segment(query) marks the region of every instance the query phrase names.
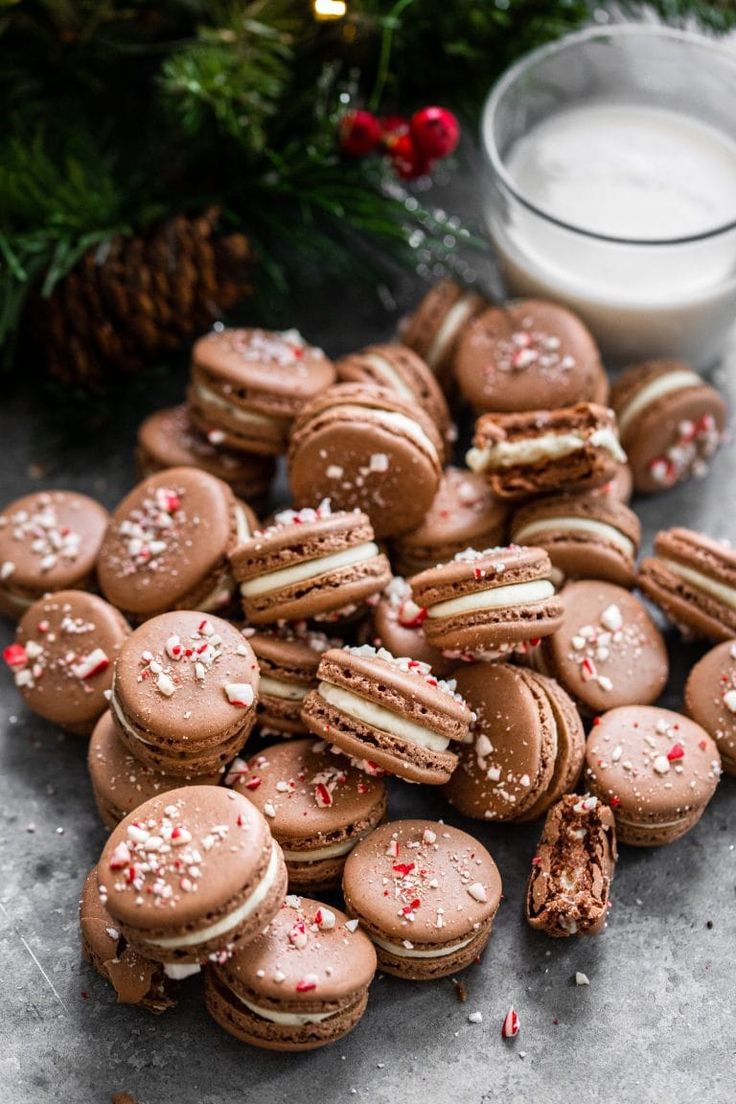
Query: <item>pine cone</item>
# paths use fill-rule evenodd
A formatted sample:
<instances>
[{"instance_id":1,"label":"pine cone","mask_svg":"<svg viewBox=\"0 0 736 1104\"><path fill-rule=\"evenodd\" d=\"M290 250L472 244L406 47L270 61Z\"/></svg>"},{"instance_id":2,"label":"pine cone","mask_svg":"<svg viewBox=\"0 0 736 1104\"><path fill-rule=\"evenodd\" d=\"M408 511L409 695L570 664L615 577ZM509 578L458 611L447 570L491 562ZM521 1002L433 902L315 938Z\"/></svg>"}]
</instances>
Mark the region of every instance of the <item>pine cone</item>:
<instances>
[{"instance_id":1,"label":"pine cone","mask_svg":"<svg viewBox=\"0 0 736 1104\"><path fill-rule=\"evenodd\" d=\"M144 237L126 238L120 236L88 252L46 300L37 299L32 313L43 343L51 375L68 384L78 384L95 389L112 372L132 373L183 345L252 291L250 277L254 261L248 239L241 233L217 235L218 213L215 209L193 219L178 215Z\"/></svg>"}]
</instances>

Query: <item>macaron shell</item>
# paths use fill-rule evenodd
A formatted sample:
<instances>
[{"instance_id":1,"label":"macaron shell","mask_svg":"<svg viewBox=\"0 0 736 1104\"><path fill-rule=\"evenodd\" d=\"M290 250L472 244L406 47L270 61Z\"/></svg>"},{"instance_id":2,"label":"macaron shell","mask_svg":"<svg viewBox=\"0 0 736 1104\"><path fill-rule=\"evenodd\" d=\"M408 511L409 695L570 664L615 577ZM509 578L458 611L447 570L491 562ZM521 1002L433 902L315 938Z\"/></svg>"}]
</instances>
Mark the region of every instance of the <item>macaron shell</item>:
<instances>
[{"instance_id":1,"label":"macaron shell","mask_svg":"<svg viewBox=\"0 0 736 1104\"><path fill-rule=\"evenodd\" d=\"M736 641L730 640L719 644L706 653L690 672L684 690L685 708L688 716L705 729L716 742L725 772L736 775Z\"/></svg>"},{"instance_id":2,"label":"macaron shell","mask_svg":"<svg viewBox=\"0 0 736 1104\"><path fill-rule=\"evenodd\" d=\"M678 713L649 706L632 705L613 709L602 716L589 734L586 749L586 780L592 792L613 807L619 841L636 846L657 846L678 839L696 823L713 794L720 776L720 761L716 744L699 724Z\"/></svg>"},{"instance_id":3,"label":"macaron shell","mask_svg":"<svg viewBox=\"0 0 736 1104\"><path fill-rule=\"evenodd\" d=\"M506 527L507 507L492 495L483 476L460 468L448 467L443 474L438 490L427 513L417 528L396 540L394 544L396 569L407 575L414 574L440 563L446 563L462 550L468 548L490 548L502 543Z\"/></svg>"},{"instance_id":4,"label":"macaron shell","mask_svg":"<svg viewBox=\"0 0 736 1104\"><path fill-rule=\"evenodd\" d=\"M654 555L641 561L639 572L639 584L649 598L662 608L672 622L679 627L684 627L694 635L718 641L729 639L736 635L736 552L729 547L699 533L681 527L660 532L655 541ZM733 606L710 594L677 573L672 566L673 561L727 588L733 595Z\"/></svg>"},{"instance_id":5,"label":"macaron shell","mask_svg":"<svg viewBox=\"0 0 736 1104\"><path fill-rule=\"evenodd\" d=\"M542 650L546 667L584 711L595 713L629 704L648 704L654 702L664 690L668 675L668 658L664 639L643 605L629 591L606 582L583 580L567 584L561 594L565 617L560 628L543 642Z\"/></svg>"},{"instance_id":6,"label":"macaron shell","mask_svg":"<svg viewBox=\"0 0 736 1104\"><path fill-rule=\"evenodd\" d=\"M429 664L434 674L440 678L446 678L458 665L457 659L445 657L442 652L428 644L421 624L415 627L404 625L401 620L401 603L390 598L388 593L400 577L395 577L373 610L371 643L378 647L383 647L393 655L408 656L420 662ZM405 584L404 600L413 602L409 585L402 580Z\"/></svg>"},{"instance_id":7,"label":"macaron shell","mask_svg":"<svg viewBox=\"0 0 736 1104\"><path fill-rule=\"evenodd\" d=\"M621 462L616 465L615 473L608 482L590 492L592 495L603 496L613 501L618 501L628 505L633 493L633 477L629 463Z\"/></svg>"},{"instance_id":8,"label":"macaron shell","mask_svg":"<svg viewBox=\"0 0 736 1104\"><path fill-rule=\"evenodd\" d=\"M152 748L161 754L162 760L150 765L182 771L197 771L200 754L214 750L216 770L220 746L231 739L243 745L255 721L259 681L258 664L252 649L240 632L228 622L193 611L182 610L159 616L144 623L126 641L116 663L112 705L122 737L136 755L142 756ZM229 700L227 686L249 686L253 696L252 702L245 706ZM200 678L197 657L213 636L215 656ZM174 638L185 651L191 649L192 656L171 659L166 644ZM131 736L118 713L138 731L145 745ZM161 676L150 670L151 661L164 669ZM171 680L175 689L162 685L161 677Z\"/></svg>"},{"instance_id":9,"label":"macaron shell","mask_svg":"<svg viewBox=\"0 0 736 1104\"><path fill-rule=\"evenodd\" d=\"M531 676L547 697L555 721L557 740L557 748L552 776L545 790L531 807L515 819L520 823L538 819L556 802L575 787L582 769L585 751L585 733L581 717L573 701L556 681L533 671L526 671L527 677Z\"/></svg>"},{"instance_id":10,"label":"macaron shell","mask_svg":"<svg viewBox=\"0 0 736 1104\"><path fill-rule=\"evenodd\" d=\"M534 543L547 551L554 566L564 579L591 578L605 580L624 587L632 587L636 579L635 559L641 536L641 525L635 514L622 504L591 493L586 495L565 495L540 500L523 508L514 516L511 527L511 539L516 543Z\"/></svg>"},{"instance_id":11,"label":"macaron shell","mask_svg":"<svg viewBox=\"0 0 736 1104\"><path fill-rule=\"evenodd\" d=\"M107 709L106 693L112 685L114 664L120 649L130 633L130 627L119 612L101 598L85 591L66 590L55 592L36 602L28 609L19 622L16 640L24 649L34 649L34 657L29 656L25 670L31 680L18 687L29 709L76 735L89 735L98 717ZM85 674L85 660L101 649L98 666L103 665L102 669Z\"/></svg>"},{"instance_id":12,"label":"macaron shell","mask_svg":"<svg viewBox=\"0 0 736 1104\"><path fill-rule=\"evenodd\" d=\"M90 963L100 976L113 986L119 1003L137 1005L155 1014L159 1014L176 1005L169 993L170 987L160 965L144 958L129 946L114 926L114 921L102 903L98 892L96 868L92 868L85 881L79 908L80 930L83 957Z\"/></svg>"},{"instance_id":13,"label":"macaron shell","mask_svg":"<svg viewBox=\"0 0 736 1104\"><path fill-rule=\"evenodd\" d=\"M229 404L229 395L216 401L206 393L211 389L208 381L195 366L192 370L192 382L186 392L188 415L195 429L207 437L214 431L222 435L222 443L226 448L235 452L268 460L272 460L286 452L291 424L291 419L271 417L263 415L243 418L235 408L221 406L223 402Z\"/></svg>"},{"instance_id":14,"label":"macaron shell","mask_svg":"<svg viewBox=\"0 0 736 1104\"><path fill-rule=\"evenodd\" d=\"M488 304L483 296L464 288L453 280L443 279L428 291L412 316L406 321L401 334L402 342L414 350L425 359L440 380L445 392L455 391L454 363L459 341L464 328L476 314L480 313ZM442 340L442 329L451 311L459 305L461 300L465 300L466 306L459 322Z\"/></svg>"},{"instance_id":15,"label":"macaron shell","mask_svg":"<svg viewBox=\"0 0 736 1104\"><path fill-rule=\"evenodd\" d=\"M14 618L20 616L31 602L48 592L69 589L86 589L91 582L98 553L109 519L107 511L92 498L72 491L48 491L34 493L13 501L0 512L0 612Z\"/></svg>"},{"instance_id":16,"label":"macaron shell","mask_svg":"<svg viewBox=\"0 0 736 1104\"><path fill-rule=\"evenodd\" d=\"M184 467L164 470L135 487L115 510L101 549L97 567L100 586L107 599L135 620L141 620L174 608L199 608L225 580L228 550L237 542L236 502L231 490L226 484L205 472ZM173 503L170 509L159 509L157 495ZM164 546L155 553L145 553L151 544ZM140 525L145 535L140 537L136 528Z\"/></svg>"},{"instance_id":17,"label":"macaron shell","mask_svg":"<svg viewBox=\"0 0 736 1104\"><path fill-rule=\"evenodd\" d=\"M386 823L355 847L347 861L342 881L347 911L359 920L365 931L379 940L401 946L407 939L415 950L445 949L470 937L471 943L434 958L402 956L376 943L380 967L388 972L419 979L446 975L458 968L458 955L467 956L469 945L475 953L486 942L501 898L501 879L495 863L484 847L472 836L446 824L420 820L403 820ZM407 920L407 910L414 919Z\"/></svg>"},{"instance_id":18,"label":"macaron shell","mask_svg":"<svg viewBox=\"0 0 736 1104\"><path fill-rule=\"evenodd\" d=\"M477 717L471 731L472 739L460 747L458 767L443 790L450 803L464 815L481 820L515 820L534 807L553 781L557 752L557 735L554 712L540 677L505 664L475 663L459 670L457 674L458 689Z\"/></svg>"},{"instance_id":19,"label":"macaron shell","mask_svg":"<svg viewBox=\"0 0 736 1104\"><path fill-rule=\"evenodd\" d=\"M504 307L491 307L473 320L463 333L457 351L455 371L459 386L464 396L477 411L513 412L570 406L581 401L605 403L608 396L608 386L597 347L591 335L579 318L556 303L531 299L512 302Z\"/></svg>"},{"instance_id":20,"label":"macaron shell","mask_svg":"<svg viewBox=\"0 0 736 1104\"><path fill-rule=\"evenodd\" d=\"M696 380L667 393L649 403L624 426L620 436L632 469L635 488L640 493L656 493L685 480L693 474L693 465L706 463L717 447L727 422L727 406L721 395L703 381ZM655 380L678 372L689 371L688 366L676 361L653 361L629 370L617 383L612 394L612 403L619 416L636 395ZM715 426L715 434L702 434L700 440L693 443L690 425L696 426L704 416L712 416ZM668 452L672 448L679 450L669 463Z\"/></svg>"},{"instance_id":21,"label":"macaron shell","mask_svg":"<svg viewBox=\"0 0 736 1104\"><path fill-rule=\"evenodd\" d=\"M186 404L157 411L144 420L138 431L136 456L141 478L144 479L165 468L191 466L199 468L229 484L238 498L260 505L267 494L274 472L273 460L227 450L209 440L206 436L195 429L190 420Z\"/></svg>"},{"instance_id":22,"label":"macaron shell","mask_svg":"<svg viewBox=\"0 0 736 1104\"><path fill-rule=\"evenodd\" d=\"M435 427L419 407L402 401L391 391L359 385L343 384L330 389L306 408L295 423L288 458L289 481L297 507L310 505L329 497L334 509L360 509L369 515L376 537L392 537L408 531L418 525L430 506L439 485L443 445Z\"/></svg>"},{"instance_id":23,"label":"macaron shell","mask_svg":"<svg viewBox=\"0 0 736 1104\"><path fill-rule=\"evenodd\" d=\"M609 892L617 857L614 817L609 807L596 799L567 795L549 810L533 862L526 895L526 919L530 926L554 938L564 938L573 935L598 935L604 928L607 920Z\"/></svg>"}]
</instances>

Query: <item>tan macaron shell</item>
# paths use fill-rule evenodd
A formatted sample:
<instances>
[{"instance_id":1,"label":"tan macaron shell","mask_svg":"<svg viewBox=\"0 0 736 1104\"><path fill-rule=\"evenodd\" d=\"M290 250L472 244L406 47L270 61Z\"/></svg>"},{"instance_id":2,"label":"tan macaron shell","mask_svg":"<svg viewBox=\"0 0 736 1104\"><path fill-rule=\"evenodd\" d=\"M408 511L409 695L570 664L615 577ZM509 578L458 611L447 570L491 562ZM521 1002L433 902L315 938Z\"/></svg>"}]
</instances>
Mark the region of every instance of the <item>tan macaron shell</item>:
<instances>
[{"instance_id":1,"label":"tan macaron shell","mask_svg":"<svg viewBox=\"0 0 736 1104\"><path fill-rule=\"evenodd\" d=\"M272 631L253 632L249 629L245 634L257 658L261 677L258 707L258 719L263 728L289 736L306 732L300 716L301 703L308 690L317 685L316 676L321 654L330 647L340 646L341 641L331 640L321 633L308 631L293 633L286 628Z\"/></svg>"},{"instance_id":2,"label":"tan macaron shell","mask_svg":"<svg viewBox=\"0 0 736 1104\"><path fill-rule=\"evenodd\" d=\"M613 709L600 717L588 736L586 752L586 782L594 793L613 808L619 841L636 846L658 846L679 839L698 821L716 788L721 770L717 746L705 730L688 718L672 711L649 706L632 705Z\"/></svg>"},{"instance_id":3,"label":"tan macaron shell","mask_svg":"<svg viewBox=\"0 0 736 1104\"><path fill-rule=\"evenodd\" d=\"M469 655L507 649L511 645L553 633L562 622L562 605L551 582L551 564L546 551L535 547L509 546L479 551L469 549L449 563L424 571L410 580L414 601L429 613L422 626L429 644L444 650L458 650Z\"/></svg>"},{"instance_id":4,"label":"tan macaron shell","mask_svg":"<svg viewBox=\"0 0 736 1104\"><path fill-rule=\"evenodd\" d=\"M414 603L409 582L399 576L394 576L374 608L372 614L371 631L367 636L369 642L378 648L382 647L395 656L407 656L420 662L429 664L433 673L440 678L446 678L458 665L457 657L445 657L442 652L428 644L422 625L427 614Z\"/></svg>"},{"instance_id":5,"label":"tan macaron shell","mask_svg":"<svg viewBox=\"0 0 736 1104\"><path fill-rule=\"evenodd\" d=\"M271 832L283 849L292 891L334 888L339 884L340 874L350 847L380 823L386 813L386 791L382 780L351 765L348 759L331 751L323 741L308 738L285 741L265 749L248 760L247 764L239 759L230 767L226 782L250 800L266 816ZM341 853L322 857L317 853L333 849Z\"/></svg>"},{"instance_id":6,"label":"tan macaron shell","mask_svg":"<svg viewBox=\"0 0 736 1104\"><path fill-rule=\"evenodd\" d=\"M424 359L440 380L446 392L454 390L454 363L459 342L465 329L476 315L480 314L488 305L488 301L479 293L465 288L451 279L443 279L427 292L414 313L402 326L401 341L414 350Z\"/></svg>"},{"instance_id":7,"label":"tan macaron shell","mask_svg":"<svg viewBox=\"0 0 736 1104\"><path fill-rule=\"evenodd\" d=\"M78 492L53 490L33 493L13 501L0 512L0 612L11 618L18 618L32 602L49 592L72 589L88 589L93 582L95 564L109 518L107 511L93 499Z\"/></svg>"},{"instance_id":8,"label":"tan macaron shell","mask_svg":"<svg viewBox=\"0 0 736 1104\"><path fill-rule=\"evenodd\" d=\"M144 802L164 792L179 788L184 784L180 776L165 774L150 767L132 755L121 739L111 713L108 709L99 719L90 738L87 761L95 802L102 821L110 831L117 823ZM220 779L220 772L205 775L193 775L187 782L199 785L217 785Z\"/></svg>"},{"instance_id":9,"label":"tan macaron shell","mask_svg":"<svg viewBox=\"0 0 736 1104\"><path fill-rule=\"evenodd\" d=\"M147 621L126 640L116 664L111 707L121 737L132 753L154 768L186 777L217 770L244 745L256 720L259 680L258 662L247 640L231 623L193 611L176 611Z\"/></svg>"},{"instance_id":10,"label":"tan macaron shell","mask_svg":"<svg viewBox=\"0 0 736 1104\"><path fill-rule=\"evenodd\" d=\"M206 999L208 1010L219 1024L242 1041L270 1050L307 1051L332 1042L354 1029L365 1010L368 989L376 969L376 953L370 941L359 928L353 931L346 915L315 900L290 896L265 930L251 944L208 972ZM267 1017L271 1014L276 1018L293 1017L297 1022L275 1022Z\"/></svg>"},{"instance_id":11,"label":"tan macaron shell","mask_svg":"<svg viewBox=\"0 0 736 1104\"><path fill-rule=\"evenodd\" d=\"M377 537L392 537L408 531L418 525L430 506L439 485L444 447L435 425L416 402L407 401L388 389L358 384L339 384L326 391L306 407L295 423L288 455L288 472L291 489L297 506L308 506L329 497L334 509L359 509L368 514Z\"/></svg>"},{"instance_id":12,"label":"tan macaron shell","mask_svg":"<svg viewBox=\"0 0 736 1104\"><path fill-rule=\"evenodd\" d=\"M643 559L640 565L639 584L649 598L661 608L675 625L694 635L717 641L726 640L736 636L736 550L703 534L679 527L659 532L655 540L654 555Z\"/></svg>"},{"instance_id":13,"label":"tan macaron shell","mask_svg":"<svg viewBox=\"0 0 736 1104\"><path fill-rule=\"evenodd\" d=\"M98 718L108 708L106 694L112 686L114 664L120 649L130 633L130 627L120 613L101 598L85 591L66 590L55 592L36 602L28 609L19 622L16 640L25 650L28 662L22 667L13 666L16 683L28 707L39 715L75 734L85 736L91 732Z\"/></svg>"},{"instance_id":14,"label":"tan macaron shell","mask_svg":"<svg viewBox=\"0 0 736 1104\"><path fill-rule=\"evenodd\" d=\"M380 968L396 976L421 980L450 975L474 961L487 942L501 898L501 877L491 856L477 840L461 830L442 823L423 820L403 820L386 823L357 845L346 862L343 878L343 891L348 913L360 920L361 926L375 942Z\"/></svg>"},{"instance_id":15,"label":"tan macaron shell","mask_svg":"<svg viewBox=\"0 0 736 1104\"><path fill-rule=\"evenodd\" d=\"M318 674L320 686L305 697L301 716L311 732L357 759L367 759L382 769L411 781L437 785L447 780L456 764L456 756L450 745L466 738L471 717L468 707L434 678L411 666L411 661L383 657L371 647L329 650L321 659ZM422 733L422 744L413 737L417 727ZM406 734L406 721L412 726L412 735ZM337 701L332 701L325 695L333 695ZM343 700L346 692L351 699Z\"/></svg>"},{"instance_id":16,"label":"tan macaron shell","mask_svg":"<svg viewBox=\"0 0 736 1104\"><path fill-rule=\"evenodd\" d=\"M688 715L708 732L717 744L724 771L736 776L736 640L722 642L710 650L691 670L684 689L685 708Z\"/></svg>"},{"instance_id":17,"label":"tan macaron shell","mask_svg":"<svg viewBox=\"0 0 736 1104\"><path fill-rule=\"evenodd\" d=\"M79 911L80 931L83 956L114 989L119 1003L140 1006L155 1014L159 1014L174 1006L175 1002L168 991L170 987L160 964L143 957L130 946L115 926L112 918L102 902L98 890L96 866L86 878L83 888Z\"/></svg>"},{"instance_id":18,"label":"tan macaron shell","mask_svg":"<svg viewBox=\"0 0 736 1104\"><path fill-rule=\"evenodd\" d=\"M538 545L547 551L553 565L564 579L591 578L606 580L624 587L633 587L636 577L636 557L641 536L641 525L637 516L622 503L591 493L578 495L564 495L545 498L524 507L515 514L511 526L511 538L514 543Z\"/></svg>"},{"instance_id":19,"label":"tan macaron shell","mask_svg":"<svg viewBox=\"0 0 736 1104\"><path fill-rule=\"evenodd\" d=\"M256 937L277 912L286 889L286 872L279 846L272 840L266 820L245 797L225 787L192 786L161 794L138 807L113 830L103 850L97 870L98 885L107 908L131 943L146 956L162 962L206 962L211 954Z\"/></svg>"},{"instance_id":20,"label":"tan macaron shell","mask_svg":"<svg viewBox=\"0 0 736 1104\"><path fill-rule=\"evenodd\" d=\"M227 555L238 541L238 506L231 490L226 484L205 472L192 468L183 467L165 470L143 481L128 494L114 512L98 558L98 578L105 597L137 622L172 609L195 609L226 605L232 590Z\"/></svg>"},{"instance_id":21,"label":"tan macaron shell","mask_svg":"<svg viewBox=\"0 0 736 1104\"><path fill-rule=\"evenodd\" d=\"M578 317L558 304L542 300L526 299L512 302L505 306L491 307L472 321L464 331L457 350L455 372L461 392L477 411L516 412L570 406L582 401L605 403L608 396L608 384L593 337Z\"/></svg>"},{"instance_id":22,"label":"tan macaron shell","mask_svg":"<svg viewBox=\"0 0 736 1104\"><path fill-rule=\"evenodd\" d=\"M546 672L553 675L586 712L595 713L623 705L653 703L663 691L668 677L668 657L664 639L643 604L629 591L610 583L591 580L581 580L567 585L561 593L565 614L561 627L542 643L542 663Z\"/></svg>"},{"instance_id":23,"label":"tan macaron shell","mask_svg":"<svg viewBox=\"0 0 736 1104\"><path fill-rule=\"evenodd\" d=\"M382 590L391 577L390 565L385 555L375 546L373 529L367 516L359 511L330 513L308 520L300 517L280 522L258 533L235 549L231 556L232 570L239 585L246 619L254 625L313 618L359 604ZM312 565L319 573L299 578L306 565ZM346 558L348 562L344 564L330 562L332 557ZM365 545L363 557L354 558L353 553ZM290 570L297 578L276 574Z\"/></svg>"},{"instance_id":24,"label":"tan macaron shell","mask_svg":"<svg viewBox=\"0 0 736 1104\"><path fill-rule=\"evenodd\" d=\"M507 506L492 495L483 476L458 467L448 467L443 474L437 493L427 513L417 528L394 541L394 556L396 569L407 576L449 561L465 548L490 548L502 543L506 531Z\"/></svg>"}]
</instances>

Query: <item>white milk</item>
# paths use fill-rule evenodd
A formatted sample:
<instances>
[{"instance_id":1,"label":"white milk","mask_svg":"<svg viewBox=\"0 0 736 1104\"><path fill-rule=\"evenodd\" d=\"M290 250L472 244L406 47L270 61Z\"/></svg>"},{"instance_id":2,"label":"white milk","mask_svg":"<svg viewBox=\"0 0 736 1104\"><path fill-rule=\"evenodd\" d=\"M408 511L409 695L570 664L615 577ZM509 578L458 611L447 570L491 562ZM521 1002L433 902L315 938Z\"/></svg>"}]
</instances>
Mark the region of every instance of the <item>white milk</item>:
<instances>
[{"instance_id":1,"label":"white milk","mask_svg":"<svg viewBox=\"0 0 736 1104\"><path fill-rule=\"evenodd\" d=\"M597 234L653 242L705 233L736 219L736 144L720 132L689 117L663 108L610 103L594 103L557 113L538 124L514 144L504 161L518 193L550 216ZM736 230L699 242L671 245L633 245L602 241L565 230L512 202L510 216L489 205L488 218L511 294L540 296L566 302L585 319L612 360L627 360L650 356L681 356L701 368L714 360L736 315Z\"/></svg>"}]
</instances>

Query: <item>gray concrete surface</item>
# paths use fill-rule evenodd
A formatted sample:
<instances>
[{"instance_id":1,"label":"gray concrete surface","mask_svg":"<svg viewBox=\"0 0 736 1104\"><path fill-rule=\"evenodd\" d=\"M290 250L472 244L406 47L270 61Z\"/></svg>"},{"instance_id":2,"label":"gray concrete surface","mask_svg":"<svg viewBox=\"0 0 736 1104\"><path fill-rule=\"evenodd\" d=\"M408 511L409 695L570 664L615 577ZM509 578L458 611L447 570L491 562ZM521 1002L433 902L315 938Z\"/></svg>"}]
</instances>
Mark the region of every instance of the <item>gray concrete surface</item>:
<instances>
[{"instance_id":1,"label":"gray concrete surface","mask_svg":"<svg viewBox=\"0 0 736 1104\"><path fill-rule=\"evenodd\" d=\"M76 919L78 892L105 839L88 787L82 742L60 734L22 709L6 672L0 672L0 1100L4 1104L107 1104L113 1091L129 1091L140 1104L281 1104L365 1101L374 1104L473 1104L501 1100L507 1104L628 1101L724 1104L734 1099L734 1005L736 784L727 778L699 825L682 841L659 851L622 850L608 929L598 940L555 942L529 930L520 918L523 889L539 826L513 828L463 823L437 795L396 782L392 787L391 814L440 816L473 832L490 848L503 874L505 897L483 962L467 971L468 1004L459 1003L451 980L424 985L379 977L374 985L367 1015L354 1034L331 1048L306 1056L269 1055L240 1045L207 1020L197 979L186 985L177 1009L159 1019L115 1004L109 988L80 960ZM45 483L87 490L112 507L132 481L133 429L141 413L172 400L182 388L182 375L151 388L144 403L123 411L113 433L68 445L51 436L24 396L9 399L0 412L0 503ZM736 453L730 445L719 455L709 478L640 505L648 545L656 528L676 522L701 527L717 537L736 537ZM391 317L363 295L348 303L341 292L339 318L329 297L301 304L296 313L303 331L335 354L390 333ZM701 650L671 638L674 673L665 703L678 708L684 672ZM514 1042L502 1042L499 1025L512 1002L521 1017L521 1033ZM727 388L736 403L735 355ZM575 987L575 971L589 975L589 987ZM10 625L0 625L0 647L11 638ZM481 1011L483 1024L468 1023L470 1011Z\"/></svg>"}]
</instances>

